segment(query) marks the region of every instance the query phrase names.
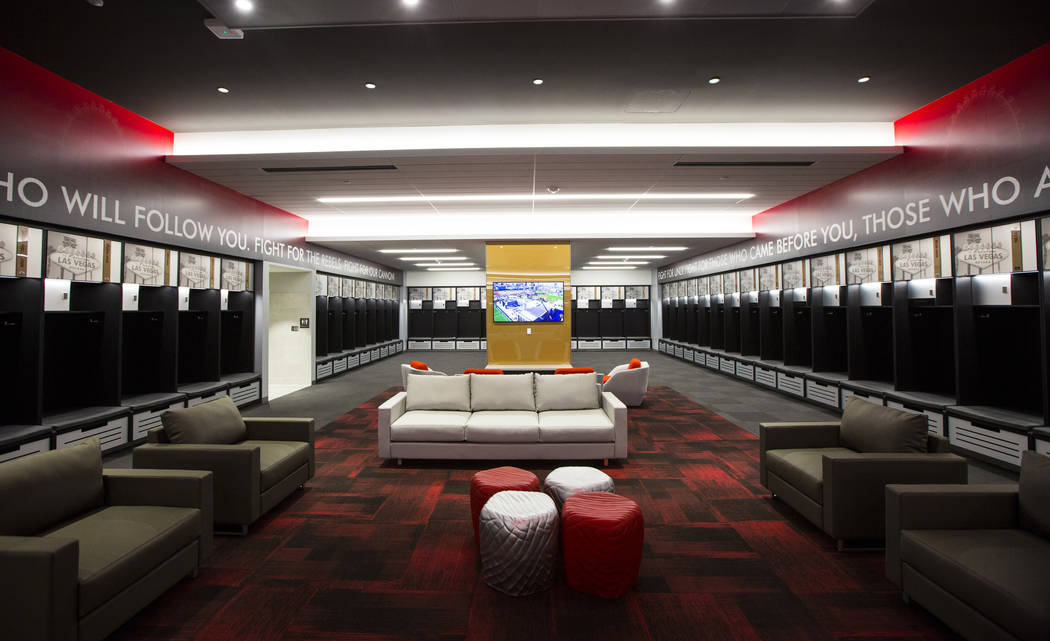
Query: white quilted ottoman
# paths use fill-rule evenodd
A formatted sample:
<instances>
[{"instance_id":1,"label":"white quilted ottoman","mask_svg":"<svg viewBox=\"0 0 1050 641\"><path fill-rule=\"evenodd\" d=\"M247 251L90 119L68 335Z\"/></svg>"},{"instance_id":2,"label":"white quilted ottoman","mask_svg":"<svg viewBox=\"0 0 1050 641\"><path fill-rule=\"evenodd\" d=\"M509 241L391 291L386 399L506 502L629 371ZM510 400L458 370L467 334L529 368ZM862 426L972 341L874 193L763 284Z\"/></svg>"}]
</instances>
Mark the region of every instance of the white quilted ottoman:
<instances>
[{"instance_id":1,"label":"white quilted ottoman","mask_svg":"<svg viewBox=\"0 0 1050 641\"><path fill-rule=\"evenodd\" d=\"M492 496L485 504L480 513L480 548L483 576L486 583L494 589L512 596L523 596L549 588L552 582L558 546L559 511L550 496L541 492L515 491L501 491Z\"/></svg>"},{"instance_id":2,"label":"white quilted ottoman","mask_svg":"<svg viewBox=\"0 0 1050 641\"><path fill-rule=\"evenodd\" d=\"M567 466L557 468L548 474L544 482L544 491L552 497L560 510L566 499L575 494L586 492L605 492L614 493L615 489L613 479L600 470L591 467L579 466Z\"/></svg>"}]
</instances>

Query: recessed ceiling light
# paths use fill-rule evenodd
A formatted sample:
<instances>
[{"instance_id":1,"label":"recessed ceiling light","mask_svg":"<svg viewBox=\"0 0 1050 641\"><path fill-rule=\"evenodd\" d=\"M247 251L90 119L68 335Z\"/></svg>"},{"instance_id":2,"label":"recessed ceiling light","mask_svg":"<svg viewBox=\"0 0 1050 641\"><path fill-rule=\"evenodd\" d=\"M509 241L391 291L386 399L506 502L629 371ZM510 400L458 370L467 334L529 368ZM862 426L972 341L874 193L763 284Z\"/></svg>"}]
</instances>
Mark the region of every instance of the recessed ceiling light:
<instances>
[{"instance_id":1,"label":"recessed ceiling light","mask_svg":"<svg viewBox=\"0 0 1050 641\"><path fill-rule=\"evenodd\" d=\"M399 260L407 262L425 260L440 260L458 262L470 259L467 257L421 256L410 256L408 257L398 257Z\"/></svg>"},{"instance_id":2,"label":"recessed ceiling light","mask_svg":"<svg viewBox=\"0 0 1050 641\"><path fill-rule=\"evenodd\" d=\"M859 83L866 83L870 81L871 80L870 76L862 76L857 79L858 84Z\"/></svg>"},{"instance_id":3,"label":"recessed ceiling light","mask_svg":"<svg viewBox=\"0 0 1050 641\"><path fill-rule=\"evenodd\" d=\"M650 259L662 259L667 257L665 255L647 254L642 254L640 255L600 255L595 257L598 259L613 259L618 260L623 259L627 260Z\"/></svg>"},{"instance_id":4,"label":"recessed ceiling light","mask_svg":"<svg viewBox=\"0 0 1050 641\"><path fill-rule=\"evenodd\" d=\"M374 204L383 203L465 202L520 202L543 201L629 201L650 200L673 201L712 200L743 200L753 198L755 194L749 193L646 193L568 194L488 194L389 196L318 197L317 202L333 204L340 203Z\"/></svg>"},{"instance_id":5,"label":"recessed ceiling light","mask_svg":"<svg viewBox=\"0 0 1050 641\"><path fill-rule=\"evenodd\" d=\"M632 265L627 265L620 267L593 266L587 265L582 267L583 270L615 270L620 269L627 270L636 269L638 268Z\"/></svg>"},{"instance_id":6,"label":"recessed ceiling light","mask_svg":"<svg viewBox=\"0 0 1050 641\"><path fill-rule=\"evenodd\" d=\"M675 0L659 0L660 4L666 5L670 5L674 3Z\"/></svg>"},{"instance_id":7,"label":"recessed ceiling light","mask_svg":"<svg viewBox=\"0 0 1050 641\"><path fill-rule=\"evenodd\" d=\"M478 265L473 262L468 262L466 263L415 263L415 266L420 267L472 267Z\"/></svg>"},{"instance_id":8,"label":"recessed ceiling light","mask_svg":"<svg viewBox=\"0 0 1050 641\"><path fill-rule=\"evenodd\" d=\"M254 8L254 3L250 0L237 0L233 3L237 9L243 12L251 12Z\"/></svg>"},{"instance_id":9,"label":"recessed ceiling light","mask_svg":"<svg viewBox=\"0 0 1050 641\"><path fill-rule=\"evenodd\" d=\"M419 5L420 0L401 0L403 5L407 7L415 7Z\"/></svg>"},{"instance_id":10,"label":"recessed ceiling light","mask_svg":"<svg viewBox=\"0 0 1050 641\"><path fill-rule=\"evenodd\" d=\"M689 248L688 247L682 246L651 246L647 247L608 247L606 251L621 252L628 252L632 251L634 252L657 251L683 251Z\"/></svg>"},{"instance_id":11,"label":"recessed ceiling light","mask_svg":"<svg viewBox=\"0 0 1050 641\"><path fill-rule=\"evenodd\" d=\"M547 192L551 194L555 194L559 193L560 189L561 188L557 185L552 184L547 187Z\"/></svg>"},{"instance_id":12,"label":"recessed ceiling light","mask_svg":"<svg viewBox=\"0 0 1050 641\"><path fill-rule=\"evenodd\" d=\"M619 261L615 262L603 261L589 261L588 264L591 265L602 265L606 266L623 265L645 265L650 263L647 261L632 261L629 260L625 261Z\"/></svg>"},{"instance_id":13,"label":"recessed ceiling light","mask_svg":"<svg viewBox=\"0 0 1050 641\"><path fill-rule=\"evenodd\" d=\"M377 85L371 82L367 82L363 84L365 88L370 90L375 89Z\"/></svg>"},{"instance_id":14,"label":"recessed ceiling light","mask_svg":"<svg viewBox=\"0 0 1050 641\"><path fill-rule=\"evenodd\" d=\"M708 79L708 84L715 85L715 84L719 84L721 82L721 78L718 76L713 76Z\"/></svg>"},{"instance_id":15,"label":"recessed ceiling light","mask_svg":"<svg viewBox=\"0 0 1050 641\"><path fill-rule=\"evenodd\" d=\"M541 78L535 78L531 81L533 85L540 85L544 84L544 80Z\"/></svg>"},{"instance_id":16,"label":"recessed ceiling light","mask_svg":"<svg viewBox=\"0 0 1050 641\"><path fill-rule=\"evenodd\" d=\"M426 269L429 271L479 271L480 268L476 267L431 267Z\"/></svg>"},{"instance_id":17,"label":"recessed ceiling light","mask_svg":"<svg viewBox=\"0 0 1050 641\"><path fill-rule=\"evenodd\" d=\"M448 248L438 248L424 249L418 248L414 249L408 248L387 248L378 250L381 253L454 253L459 251L458 249Z\"/></svg>"}]
</instances>

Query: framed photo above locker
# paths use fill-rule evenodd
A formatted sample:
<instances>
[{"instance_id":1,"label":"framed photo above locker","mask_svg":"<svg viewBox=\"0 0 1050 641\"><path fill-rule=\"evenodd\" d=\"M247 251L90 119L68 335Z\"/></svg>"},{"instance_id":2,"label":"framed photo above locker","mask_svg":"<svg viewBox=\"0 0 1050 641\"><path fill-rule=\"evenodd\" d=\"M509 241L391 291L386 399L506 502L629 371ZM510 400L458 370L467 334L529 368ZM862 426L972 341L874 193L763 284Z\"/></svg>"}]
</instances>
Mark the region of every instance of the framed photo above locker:
<instances>
[{"instance_id":1,"label":"framed photo above locker","mask_svg":"<svg viewBox=\"0 0 1050 641\"><path fill-rule=\"evenodd\" d=\"M956 275L961 276L984 274L995 274L1034 270L1036 266L1036 258L1035 221L1025 221L998 226L970 230L954 234L954 270Z\"/></svg>"},{"instance_id":2,"label":"framed photo above locker","mask_svg":"<svg viewBox=\"0 0 1050 641\"><path fill-rule=\"evenodd\" d=\"M851 250L846 253L846 284L859 284L871 282L885 282L891 280L889 246L878 246L864 249Z\"/></svg>"},{"instance_id":3,"label":"framed photo above locker","mask_svg":"<svg viewBox=\"0 0 1050 641\"><path fill-rule=\"evenodd\" d=\"M32 277L37 278L41 276L41 260L43 253L43 231L35 228L0 223L0 276L16 277Z\"/></svg>"},{"instance_id":4,"label":"framed photo above locker","mask_svg":"<svg viewBox=\"0 0 1050 641\"><path fill-rule=\"evenodd\" d=\"M845 270L844 257L843 253L829 255L816 257L809 259L809 273L811 285L813 287L838 286L843 284L843 275Z\"/></svg>"},{"instance_id":5,"label":"framed photo above locker","mask_svg":"<svg viewBox=\"0 0 1050 641\"><path fill-rule=\"evenodd\" d=\"M950 235L938 236L896 243L892 247L893 270L892 277L894 281L935 278L951 276L952 272L950 245Z\"/></svg>"},{"instance_id":6,"label":"framed photo above locker","mask_svg":"<svg viewBox=\"0 0 1050 641\"><path fill-rule=\"evenodd\" d=\"M758 284L759 290L765 291L776 290L780 289L779 276L776 265L766 265L758 268Z\"/></svg>"},{"instance_id":7,"label":"framed photo above locker","mask_svg":"<svg viewBox=\"0 0 1050 641\"><path fill-rule=\"evenodd\" d=\"M120 282L121 242L54 231L48 231L46 235L46 277L50 278L86 282Z\"/></svg>"},{"instance_id":8,"label":"framed photo above locker","mask_svg":"<svg viewBox=\"0 0 1050 641\"><path fill-rule=\"evenodd\" d=\"M179 251L164 249L136 244L124 243L124 252L123 282L148 286L178 286L178 271Z\"/></svg>"}]
</instances>

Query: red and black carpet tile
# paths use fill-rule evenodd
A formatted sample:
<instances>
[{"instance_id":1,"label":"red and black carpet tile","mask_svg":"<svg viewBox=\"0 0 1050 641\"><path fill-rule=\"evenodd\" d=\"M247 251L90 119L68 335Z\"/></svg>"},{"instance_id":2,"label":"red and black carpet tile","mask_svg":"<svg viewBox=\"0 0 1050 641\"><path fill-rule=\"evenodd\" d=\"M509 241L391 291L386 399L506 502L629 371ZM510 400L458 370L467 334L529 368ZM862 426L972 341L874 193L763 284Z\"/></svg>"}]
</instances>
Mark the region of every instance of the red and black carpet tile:
<instances>
[{"instance_id":1,"label":"red and black carpet tile","mask_svg":"<svg viewBox=\"0 0 1050 641\"><path fill-rule=\"evenodd\" d=\"M651 387L644 407L629 410L630 459L606 469L615 480L617 492L638 502L645 517L645 546L639 581L634 590L618 600L604 600L572 591L561 578L550 591L517 599L489 589L481 580L469 509L469 478L477 470L503 463L413 462L400 467L376 458L377 406L397 389L392 389L347 413L317 435L317 477L253 527L246 538L218 538L214 555L194 580L185 580L148 607L113 636L116 640L273 641L513 640L538 641L558 639L649 640L942 640L956 637L922 609L906 605L884 576L883 553L875 551L836 552L833 541L769 495L759 484L757 439L752 435L667 387ZM511 463L544 477L556 462Z\"/></svg>"}]
</instances>

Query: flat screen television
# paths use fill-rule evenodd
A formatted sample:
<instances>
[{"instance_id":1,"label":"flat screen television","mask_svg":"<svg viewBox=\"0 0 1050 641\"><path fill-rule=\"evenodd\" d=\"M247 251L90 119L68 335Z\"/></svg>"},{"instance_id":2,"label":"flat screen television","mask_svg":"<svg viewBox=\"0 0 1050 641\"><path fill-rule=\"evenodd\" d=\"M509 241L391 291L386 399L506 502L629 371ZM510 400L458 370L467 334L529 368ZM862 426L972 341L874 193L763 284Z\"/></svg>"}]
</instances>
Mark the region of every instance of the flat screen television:
<instances>
[{"instance_id":1,"label":"flat screen television","mask_svg":"<svg viewBox=\"0 0 1050 641\"><path fill-rule=\"evenodd\" d=\"M499 323L519 323L562 322L564 318L564 289L562 281L522 281L520 282L493 282L493 321Z\"/></svg>"}]
</instances>

